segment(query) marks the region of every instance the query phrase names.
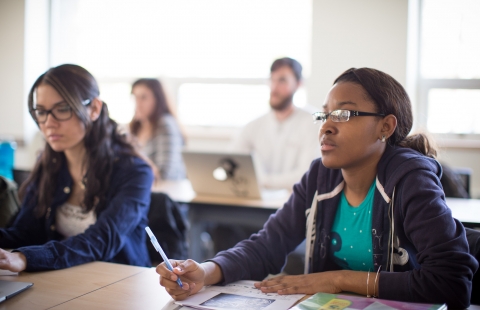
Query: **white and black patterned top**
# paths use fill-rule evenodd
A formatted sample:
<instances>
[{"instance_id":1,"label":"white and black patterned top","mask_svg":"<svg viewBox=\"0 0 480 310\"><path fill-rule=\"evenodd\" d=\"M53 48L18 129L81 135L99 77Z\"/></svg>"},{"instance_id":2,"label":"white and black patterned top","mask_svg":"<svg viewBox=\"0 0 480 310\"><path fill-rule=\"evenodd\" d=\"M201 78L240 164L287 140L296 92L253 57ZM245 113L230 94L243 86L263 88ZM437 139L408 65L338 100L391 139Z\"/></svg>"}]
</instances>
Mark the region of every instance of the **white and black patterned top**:
<instances>
[{"instance_id":1,"label":"white and black patterned top","mask_svg":"<svg viewBox=\"0 0 480 310\"><path fill-rule=\"evenodd\" d=\"M182 149L184 145L184 140L176 119L172 115L168 114L161 117L159 122L159 126L154 135L143 147L141 151L155 164L159 171L161 180L177 180L184 179L186 176L185 168L182 157Z\"/></svg>"}]
</instances>

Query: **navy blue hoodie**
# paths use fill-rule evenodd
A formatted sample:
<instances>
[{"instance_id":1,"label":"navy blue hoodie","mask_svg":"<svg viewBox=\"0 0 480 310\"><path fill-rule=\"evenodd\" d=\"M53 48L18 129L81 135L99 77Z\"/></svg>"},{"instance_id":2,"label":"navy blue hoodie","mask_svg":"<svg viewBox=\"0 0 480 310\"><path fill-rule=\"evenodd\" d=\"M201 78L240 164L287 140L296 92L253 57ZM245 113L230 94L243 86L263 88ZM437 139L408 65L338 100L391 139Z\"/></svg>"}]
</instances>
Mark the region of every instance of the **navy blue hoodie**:
<instances>
[{"instance_id":1,"label":"navy blue hoodie","mask_svg":"<svg viewBox=\"0 0 480 310\"><path fill-rule=\"evenodd\" d=\"M468 252L468 246L463 225L451 216L451 210L447 207L439 178L443 170L438 162L411 149L387 146L377 167L376 187L373 205L372 230L373 258L375 271L380 268L378 298L417 302L445 303L452 308L467 308L470 302L471 280L478 266L477 262ZM269 274L275 274L281 271L287 255L306 238L307 244L305 272L309 273L340 269L330 257L331 231L344 183L341 170L326 168L318 158L313 163L300 182L295 184L293 193L284 206L271 216L260 232L241 242L231 249L219 253L212 261L218 264L222 270L225 284L242 279L261 280Z\"/></svg>"}]
</instances>

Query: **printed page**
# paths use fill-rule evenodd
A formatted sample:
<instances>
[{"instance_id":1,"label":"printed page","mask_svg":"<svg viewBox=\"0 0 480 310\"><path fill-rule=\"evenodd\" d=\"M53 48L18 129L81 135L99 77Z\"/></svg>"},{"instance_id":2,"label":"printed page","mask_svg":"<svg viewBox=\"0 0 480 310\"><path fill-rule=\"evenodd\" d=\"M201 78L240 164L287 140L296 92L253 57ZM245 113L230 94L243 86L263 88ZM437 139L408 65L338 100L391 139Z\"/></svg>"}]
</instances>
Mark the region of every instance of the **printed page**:
<instances>
[{"instance_id":1,"label":"printed page","mask_svg":"<svg viewBox=\"0 0 480 310\"><path fill-rule=\"evenodd\" d=\"M279 295L275 293L270 293L266 294L257 289L253 285L254 281L239 281L223 286L210 286L183 301L176 302L177 304L190 307L197 309L214 310L234 309L237 310L277 310L288 309L304 296L304 294L286 295Z\"/></svg>"}]
</instances>

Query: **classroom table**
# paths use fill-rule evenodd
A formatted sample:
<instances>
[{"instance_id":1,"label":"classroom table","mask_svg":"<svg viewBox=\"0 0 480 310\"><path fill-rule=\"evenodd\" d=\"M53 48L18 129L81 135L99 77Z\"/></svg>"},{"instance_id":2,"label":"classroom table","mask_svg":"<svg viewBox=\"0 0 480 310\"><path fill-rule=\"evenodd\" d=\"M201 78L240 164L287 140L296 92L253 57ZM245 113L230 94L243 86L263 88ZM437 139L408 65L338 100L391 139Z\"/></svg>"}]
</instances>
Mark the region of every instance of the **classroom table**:
<instances>
[{"instance_id":1,"label":"classroom table","mask_svg":"<svg viewBox=\"0 0 480 310\"><path fill-rule=\"evenodd\" d=\"M269 216L277 211L288 199L289 193L274 195L268 199L249 199L238 197L198 195L194 192L188 179L181 181L168 181L158 184L154 187L154 191L158 191L166 193L174 200L189 205L188 215L190 226L188 233L189 247L189 257L195 260L202 261L209 258L205 253L201 239L201 233L207 230L207 226L211 223L226 225L239 225L245 227L252 227L256 229L261 229Z\"/></svg>"},{"instance_id":2,"label":"classroom table","mask_svg":"<svg viewBox=\"0 0 480 310\"><path fill-rule=\"evenodd\" d=\"M165 310L179 307L173 304L173 300L159 283L159 275L155 272L155 268L145 268L145 270L123 279L112 283L99 289L83 295L52 308L53 310L92 309L115 310L120 309Z\"/></svg>"},{"instance_id":3,"label":"classroom table","mask_svg":"<svg viewBox=\"0 0 480 310\"><path fill-rule=\"evenodd\" d=\"M69 301L102 288L116 282L148 270L148 268L109 263L101 262L94 262L61 270L37 272L23 272L18 275L0 276L0 280L31 282L35 284L32 287L21 293L1 303L0 304L0 310L9 309L47 309Z\"/></svg>"},{"instance_id":4,"label":"classroom table","mask_svg":"<svg viewBox=\"0 0 480 310\"><path fill-rule=\"evenodd\" d=\"M189 221L191 226L188 233L188 237L190 242L190 257L198 261L202 261L207 258L201 242L201 233L206 230L208 223L216 223L226 225L232 225L236 224L246 226L261 228L271 214L275 213L277 209L281 208L288 198L288 195L281 197L274 197L270 199L251 199L217 196L197 195L193 190L188 180L181 181L167 181L157 184L153 190L167 193L174 200L189 205ZM465 226L473 228L480 227L480 199L472 199L446 198L447 204L452 211L453 216L461 221Z\"/></svg>"},{"instance_id":5,"label":"classroom table","mask_svg":"<svg viewBox=\"0 0 480 310\"><path fill-rule=\"evenodd\" d=\"M82 265L61 270L29 273L23 272L16 276L0 276L2 280L34 282L34 286L4 302L0 303L0 309L34 309L73 310L95 309L112 310L129 310L134 309L151 310L179 310L163 287L159 286L159 277L154 268L148 268L101 262L93 262ZM468 309L480 310L480 306L472 306Z\"/></svg>"},{"instance_id":6,"label":"classroom table","mask_svg":"<svg viewBox=\"0 0 480 310\"><path fill-rule=\"evenodd\" d=\"M460 221L467 227L473 228L480 227L480 199L473 199L451 198L446 198L447 205L452 211L453 216Z\"/></svg>"}]
</instances>

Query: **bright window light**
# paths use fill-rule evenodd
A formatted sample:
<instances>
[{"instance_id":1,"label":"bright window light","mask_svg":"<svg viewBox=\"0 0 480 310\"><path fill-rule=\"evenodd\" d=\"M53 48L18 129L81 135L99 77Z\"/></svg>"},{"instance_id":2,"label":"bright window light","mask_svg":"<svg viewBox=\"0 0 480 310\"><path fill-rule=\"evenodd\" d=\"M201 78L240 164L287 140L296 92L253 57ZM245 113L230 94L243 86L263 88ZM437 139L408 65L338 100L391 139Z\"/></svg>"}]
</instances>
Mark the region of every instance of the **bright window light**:
<instances>
[{"instance_id":1,"label":"bright window light","mask_svg":"<svg viewBox=\"0 0 480 310\"><path fill-rule=\"evenodd\" d=\"M476 0L424 0L422 12L421 51L421 60L420 71L423 78L440 79L465 79L480 78L480 63L479 59L480 51L480 1Z\"/></svg>"},{"instance_id":2,"label":"bright window light","mask_svg":"<svg viewBox=\"0 0 480 310\"><path fill-rule=\"evenodd\" d=\"M266 85L219 84L208 84L186 83L181 86L179 90L179 118L184 125L191 126L241 127L245 125L250 121L264 114L270 110L269 101L270 88ZM306 107L306 94L305 89L301 88L296 93L293 99L295 106Z\"/></svg>"},{"instance_id":3,"label":"bright window light","mask_svg":"<svg viewBox=\"0 0 480 310\"><path fill-rule=\"evenodd\" d=\"M185 125L211 126L212 124L223 127L237 127L245 125L247 122L265 113L269 110L269 87L266 85L243 85L221 84L195 84L183 84L179 90L179 117Z\"/></svg>"},{"instance_id":4,"label":"bright window light","mask_svg":"<svg viewBox=\"0 0 480 310\"><path fill-rule=\"evenodd\" d=\"M472 134L480 134L480 123L477 116L480 115L480 90L474 89L430 89L428 99L428 110L429 114L427 126L429 131L436 133L449 133Z\"/></svg>"},{"instance_id":5,"label":"bright window light","mask_svg":"<svg viewBox=\"0 0 480 310\"><path fill-rule=\"evenodd\" d=\"M135 108L134 101L130 93L131 91L131 85L128 83L100 83L99 87L100 89L100 96L103 101L107 104L109 111L110 117L119 123L124 124L129 123L133 116Z\"/></svg>"},{"instance_id":6,"label":"bright window light","mask_svg":"<svg viewBox=\"0 0 480 310\"><path fill-rule=\"evenodd\" d=\"M91 71L96 78L141 77L150 76L230 78L268 78L269 67L274 59L285 56L294 57L302 63L308 77L310 65L311 0L200 0L123 0L73 0L67 1L53 0L52 19L52 60L54 65L65 63L77 63Z\"/></svg>"},{"instance_id":7,"label":"bright window light","mask_svg":"<svg viewBox=\"0 0 480 310\"><path fill-rule=\"evenodd\" d=\"M102 99L108 104L112 118L121 123L129 122L133 115L134 108L131 102L129 83L141 77L153 77L161 79L168 93L175 98L180 121L186 125L219 126L233 127L242 125L268 110L268 88L265 84L270 74L270 65L276 58L288 56L296 59L302 63L307 78L310 72L311 14L312 7L311 0L178 0L174 1L160 0L52 0L51 41L51 65L66 63L79 64L91 72L99 81ZM295 97L295 104L303 106L307 103L306 93L302 89ZM210 80L202 83L202 79Z\"/></svg>"}]
</instances>

